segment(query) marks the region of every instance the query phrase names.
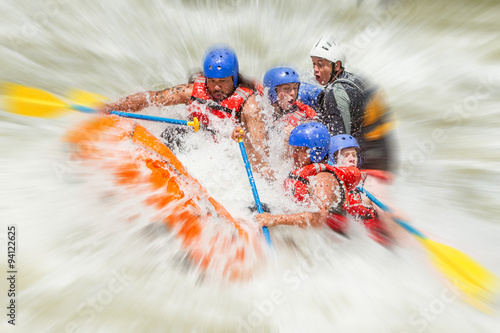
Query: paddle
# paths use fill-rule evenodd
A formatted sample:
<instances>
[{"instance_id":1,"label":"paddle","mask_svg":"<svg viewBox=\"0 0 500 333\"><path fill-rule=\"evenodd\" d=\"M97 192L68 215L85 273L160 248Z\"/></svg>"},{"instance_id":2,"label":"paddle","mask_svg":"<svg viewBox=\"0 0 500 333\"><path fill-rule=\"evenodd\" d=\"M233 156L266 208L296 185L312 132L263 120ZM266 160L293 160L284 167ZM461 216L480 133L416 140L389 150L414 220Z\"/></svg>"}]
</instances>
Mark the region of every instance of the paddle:
<instances>
[{"instance_id":1,"label":"paddle","mask_svg":"<svg viewBox=\"0 0 500 333\"><path fill-rule=\"evenodd\" d=\"M257 190L253 175L247 155L244 144L242 138L239 138L238 142L240 147L241 154L243 158L246 170L248 177L252 190L255 202L257 206L257 210L259 214L264 212L261 204ZM268 229L265 225L262 229L267 242L270 246L272 244L271 241Z\"/></svg>"},{"instance_id":2,"label":"paddle","mask_svg":"<svg viewBox=\"0 0 500 333\"><path fill-rule=\"evenodd\" d=\"M148 120L160 122L170 123L172 124L192 126L196 133L199 129L199 123L197 118L195 116L192 121L180 120L176 119L172 119L160 117L151 116L139 114L123 112L115 111L111 111L110 114L118 115L118 116L137 119Z\"/></svg>"},{"instance_id":3,"label":"paddle","mask_svg":"<svg viewBox=\"0 0 500 333\"><path fill-rule=\"evenodd\" d=\"M69 109L89 113L97 113L96 107L101 104L104 97L97 95L76 90L73 94L78 103L89 103L86 105L93 105L93 107L86 106L81 104L70 104L52 94L37 88L29 87L11 83L6 83L2 85L6 110L9 112L21 115L42 118L53 118L63 115ZM188 121L159 117L150 116L123 112L111 111L110 114L114 114L123 117L138 119L149 120L174 124L192 126L196 133L199 128L199 122L195 117L192 121Z\"/></svg>"},{"instance_id":4,"label":"paddle","mask_svg":"<svg viewBox=\"0 0 500 333\"><path fill-rule=\"evenodd\" d=\"M393 218L393 220L418 239L428 252L436 268L469 297L472 304L484 310L485 305L481 302L491 301L497 291L498 283L498 279L494 274L483 267L473 259L467 255L451 247L432 240L406 222L397 218ZM390 208L381 202L364 188L360 186L356 187L378 206L383 210L387 212L392 212Z\"/></svg>"},{"instance_id":5,"label":"paddle","mask_svg":"<svg viewBox=\"0 0 500 333\"><path fill-rule=\"evenodd\" d=\"M81 90L72 88L66 95L66 100L71 101L70 105L71 104L82 105L88 106L95 109L107 102L108 98L97 94L88 92Z\"/></svg>"},{"instance_id":6,"label":"paddle","mask_svg":"<svg viewBox=\"0 0 500 333\"><path fill-rule=\"evenodd\" d=\"M90 113L96 112L94 109L81 105L71 105L64 102L64 101L50 93L39 89L11 83L4 83L2 86L2 92L4 96L4 103L7 111L13 113L25 116L44 118L54 118L62 115L69 109Z\"/></svg>"}]
</instances>

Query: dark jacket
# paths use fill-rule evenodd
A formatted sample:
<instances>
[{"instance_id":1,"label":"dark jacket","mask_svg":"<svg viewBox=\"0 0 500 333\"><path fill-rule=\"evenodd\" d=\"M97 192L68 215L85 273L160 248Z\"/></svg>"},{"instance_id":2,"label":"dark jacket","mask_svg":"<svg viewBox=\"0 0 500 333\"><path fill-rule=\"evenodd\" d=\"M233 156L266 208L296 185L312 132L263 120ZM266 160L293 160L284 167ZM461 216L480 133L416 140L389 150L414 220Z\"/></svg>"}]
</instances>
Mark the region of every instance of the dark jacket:
<instances>
[{"instance_id":1,"label":"dark jacket","mask_svg":"<svg viewBox=\"0 0 500 333\"><path fill-rule=\"evenodd\" d=\"M392 126L388 113L388 106L380 101L379 90L368 84L355 74L344 71L332 82L328 83L318 97L318 120L328 128L330 135L349 134L357 140L361 148L361 162L363 168L392 171L393 163L393 147L388 134ZM368 121L365 119L367 108L371 114Z\"/></svg>"}]
</instances>

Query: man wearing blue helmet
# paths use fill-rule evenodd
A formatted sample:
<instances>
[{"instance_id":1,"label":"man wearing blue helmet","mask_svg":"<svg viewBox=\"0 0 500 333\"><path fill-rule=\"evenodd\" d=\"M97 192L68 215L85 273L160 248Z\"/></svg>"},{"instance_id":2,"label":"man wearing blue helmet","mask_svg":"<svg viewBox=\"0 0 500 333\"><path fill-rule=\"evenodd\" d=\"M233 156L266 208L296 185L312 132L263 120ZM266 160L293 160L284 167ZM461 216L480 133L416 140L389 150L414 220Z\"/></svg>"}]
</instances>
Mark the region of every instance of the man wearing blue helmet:
<instances>
[{"instance_id":1,"label":"man wearing blue helmet","mask_svg":"<svg viewBox=\"0 0 500 333\"><path fill-rule=\"evenodd\" d=\"M316 113L312 108L305 104L297 101L300 84L299 76L294 69L287 67L276 67L267 71L264 77L264 87L268 89L268 98L274 108L274 112L273 117L275 122L275 126L280 127L290 126L294 127L303 121L316 119Z\"/></svg>"},{"instance_id":2,"label":"man wearing blue helmet","mask_svg":"<svg viewBox=\"0 0 500 333\"><path fill-rule=\"evenodd\" d=\"M189 104L189 118L197 117L202 127L213 132L214 128L210 128L210 122L216 119L229 119L236 123L240 124L255 138L256 144L260 146L265 132L265 126L260 116L260 110L253 90L240 86L238 61L235 52L230 48L222 46L209 49L205 56L203 66L203 75L198 77L194 82L159 91L150 91L133 94L115 103L109 104L102 108L102 112L108 113L112 110L121 111L136 112L150 106L167 106L181 104ZM173 137L167 134L167 138Z\"/></svg>"},{"instance_id":3,"label":"man wearing blue helmet","mask_svg":"<svg viewBox=\"0 0 500 333\"><path fill-rule=\"evenodd\" d=\"M338 210L344 205L347 193L357 185L361 178L359 170L354 167L342 167L334 168L326 163L330 145L330 136L327 128L322 124L315 122L310 123L302 124L293 129L288 140L291 150L290 154L293 159L296 170L291 173L285 183L285 187L294 197L297 201L311 204L316 206L318 210L294 214L287 214L275 215L264 213L257 215L257 221L263 226L288 225L294 225L302 227L327 225L342 233L347 224L339 226L335 216ZM333 217L335 224L331 224Z\"/></svg>"},{"instance_id":4,"label":"man wearing blue helmet","mask_svg":"<svg viewBox=\"0 0 500 333\"><path fill-rule=\"evenodd\" d=\"M294 69L287 67L276 67L267 71L264 77L264 88L267 89L267 96L274 109L272 116L272 123L269 128L279 133L285 133L287 138L292 129L302 122L316 119L316 112L310 107L298 101L297 100L300 83L299 77ZM267 179L274 180L274 173L268 166L264 152L260 154L254 150L247 137L241 133L242 127L236 127L233 132L232 137L235 141L241 138L245 141L245 145L252 156L252 165L256 171L262 173Z\"/></svg>"},{"instance_id":5,"label":"man wearing blue helmet","mask_svg":"<svg viewBox=\"0 0 500 333\"><path fill-rule=\"evenodd\" d=\"M357 75L344 70L346 55L338 43L330 38L322 37L313 47L310 52L313 65L313 73L318 83L325 87L318 97L318 116L320 121L327 126L332 136L339 134L350 134L360 143L362 160L364 169L373 169L391 171L393 167L393 150L390 134L393 124L389 116L389 108L381 92L368 84Z\"/></svg>"}]
</instances>

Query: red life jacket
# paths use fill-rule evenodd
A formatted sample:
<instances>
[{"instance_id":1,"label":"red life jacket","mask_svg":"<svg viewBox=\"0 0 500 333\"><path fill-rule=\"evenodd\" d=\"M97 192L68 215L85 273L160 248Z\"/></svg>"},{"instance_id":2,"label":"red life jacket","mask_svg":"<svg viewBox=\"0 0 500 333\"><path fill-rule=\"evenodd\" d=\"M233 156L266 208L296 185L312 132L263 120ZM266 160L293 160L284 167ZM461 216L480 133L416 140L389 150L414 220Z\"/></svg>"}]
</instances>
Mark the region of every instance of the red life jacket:
<instances>
[{"instance_id":1,"label":"red life jacket","mask_svg":"<svg viewBox=\"0 0 500 333\"><path fill-rule=\"evenodd\" d=\"M334 167L327 164L319 163L312 163L300 169L293 171L285 181L285 188L291 191L297 200L298 201L309 201L309 196L308 187L309 181L309 177L314 176L322 172L329 172L333 174L341 186L340 185L341 202L338 207L343 207L346 200L346 193L354 189L361 179L361 174L358 168L352 167ZM337 209L332 209L327 217L326 224L335 231L341 233L345 233L349 222L344 211Z\"/></svg>"},{"instance_id":2,"label":"red life jacket","mask_svg":"<svg viewBox=\"0 0 500 333\"><path fill-rule=\"evenodd\" d=\"M365 224L368 223L370 224L372 220L377 219L378 216L374 208L363 205L361 197L361 193L356 189L351 190L353 191L348 192L347 199L344 204L343 209L352 216L357 219L363 220Z\"/></svg>"},{"instance_id":3,"label":"red life jacket","mask_svg":"<svg viewBox=\"0 0 500 333\"><path fill-rule=\"evenodd\" d=\"M390 183L394 180L394 176L391 172L387 171L372 169L363 169L362 172L369 176L376 178L385 183Z\"/></svg>"},{"instance_id":4,"label":"red life jacket","mask_svg":"<svg viewBox=\"0 0 500 333\"><path fill-rule=\"evenodd\" d=\"M203 126L208 126L209 120L204 108L208 109L211 113L221 119L230 118L238 121L239 122L241 118L241 108L246 101L254 92L250 89L239 87L236 88L233 94L220 102L215 102L209 93L207 88L206 79L203 75L194 81L190 107L191 112L190 117L192 118L196 117Z\"/></svg>"},{"instance_id":5,"label":"red life jacket","mask_svg":"<svg viewBox=\"0 0 500 333\"><path fill-rule=\"evenodd\" d=\"M292 172L285 181L285 188L292 192L297 201L303 202L309 200L308 196L309 196L308 190L309 178L318 174L321 172L329 172L333 174L341 186L341 203L344 204L346 197L346 193L354 189L361 179L361 172L355 167L335 167L322 163L313 163Z\"/></svg>"},{"instance_id":6,"label":"red life jacket","mask_svg":"<svg viewBox=\"0 0 500 333\"><path fill-rule=\"evenodd\" d=\"M316 119L317 115L313 109L307 105L297 101L293 102L298 108L299 110L285 115L281 118L280 118L277 123L279 127L279 124L292 125L295 127L299 125L299 123L305 120L311 120Z\"/></svg>"},{"instance_id":7,"label":"red life jacket","mask_svg":"<svg viewBox=\"0 0 500 333\"><path fill-rule=\"evenodd\" d=\"M371 238L385 246L390 246L390 240L387 232L384 227L383 222L379 218L376 210L372 207L365 206L362 202L360 191L355 188L347 193L347 199L344 204L343 208L346 212L357 220L361 221L368 230Z\"/></svg>"},{"instance_id":8,"label":"red life jacket","mask_svg":"<svg viewBox=\"0 0 500 333\"><path fill-rule=\"evenodd\" d=\"M264 89L265 89L263 85L259 82L257 81L253 81L254 85L254 90L262 97L264 94Z\"/></svg>"},{"instance_id":9,"label":"red life jacket","mask_svg":"<svg viewBox=\"0 0 500 333\"><path fill-rule=\"evenodd\" d=\"M291 190L297 200L301 202L309 200L308 183L309 185L309 177L314 176L321 172L331 172L340 184L341 202L338 207L343 207L340 209L331 209L325 223L333 230L340 233L345 233L348 226L348 221L346 213L358 220L360 220L369 231L371 238L385 246L390 246L390 240L384 228L382 223L373 207L368 207L362 204L360 193L355 187L360 183L362 177L360 170L355 167L334 167L326 164L318 163L314 163L306 166L291 173L285 183L285 188Z\"/></svg>"}]
</instances>

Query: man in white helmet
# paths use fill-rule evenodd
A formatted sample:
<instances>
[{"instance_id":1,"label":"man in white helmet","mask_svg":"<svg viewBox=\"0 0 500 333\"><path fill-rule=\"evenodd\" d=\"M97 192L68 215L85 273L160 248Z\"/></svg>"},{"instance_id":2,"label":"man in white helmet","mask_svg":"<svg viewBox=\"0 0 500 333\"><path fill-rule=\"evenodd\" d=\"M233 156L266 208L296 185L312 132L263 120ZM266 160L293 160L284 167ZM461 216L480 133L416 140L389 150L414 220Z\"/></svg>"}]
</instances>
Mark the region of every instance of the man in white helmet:
<instances>
[{"instance_id":1,"label":"man in white helmet","mask_svg":"<svg viewBox=\"0 0 500 333\"><path fill-rule=\"evenodd\" d=\"M352 73L345 71L344 66L346 58L344 52L338 43L332 39L322 37L313 47L309 53L312 59L314 75L318 83L325 87L318 97L318 118L328 129L331 135L346 134L352 135L360 144L361 152L362 168L391 171L392 167L393 152L388 134L392 128L392 123L388 116L388 108L380 92L376 89L367 85L360 77Z\"/></svg>"}]
</instances>

